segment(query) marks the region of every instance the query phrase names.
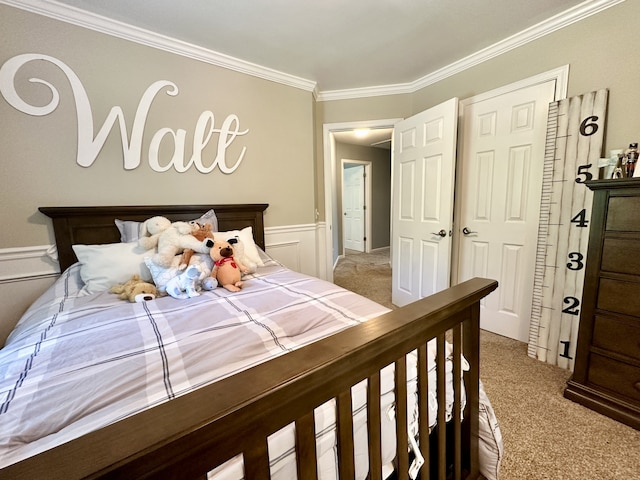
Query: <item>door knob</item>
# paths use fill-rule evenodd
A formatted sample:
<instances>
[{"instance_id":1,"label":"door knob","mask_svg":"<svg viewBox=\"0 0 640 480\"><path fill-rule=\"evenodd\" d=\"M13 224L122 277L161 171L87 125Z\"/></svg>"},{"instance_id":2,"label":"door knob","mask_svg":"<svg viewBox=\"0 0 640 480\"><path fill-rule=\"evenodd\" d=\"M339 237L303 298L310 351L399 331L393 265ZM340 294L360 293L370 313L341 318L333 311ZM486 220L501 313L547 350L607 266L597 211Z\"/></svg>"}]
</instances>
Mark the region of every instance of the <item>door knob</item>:
<instances>
[{"instance_id":1,"label":"door knob","mask_svg":"<svg viewBox=\"0 0 640 480\"><path fill-rule=\"evenodd\" d=\"M471 231L466 227L464 227L462 231L463 234L466 235L472 234L476 234L478 232Z\"/></svg>"},{"instance_id":2,"label":"door knob","mask_svg":"<svg viewBox=\"0 0 640 480\"><path fill-rule=\"evenodd\" d=\"M443 229L441 229L438 233L432 232L433 235L439 236L444 238L446 235L446 231Z\"/></svg>"}]
</instances>

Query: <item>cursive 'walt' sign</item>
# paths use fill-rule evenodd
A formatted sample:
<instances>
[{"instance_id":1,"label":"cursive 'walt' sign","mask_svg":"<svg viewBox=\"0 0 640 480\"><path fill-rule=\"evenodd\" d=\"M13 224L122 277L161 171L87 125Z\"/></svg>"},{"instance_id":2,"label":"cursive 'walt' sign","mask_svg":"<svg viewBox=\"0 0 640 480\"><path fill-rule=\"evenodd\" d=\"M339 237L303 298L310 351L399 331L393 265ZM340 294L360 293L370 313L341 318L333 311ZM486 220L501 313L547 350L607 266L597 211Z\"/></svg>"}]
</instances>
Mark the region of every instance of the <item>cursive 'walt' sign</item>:
<instances>
[{"instance_id":1,"label":"cursive 'walt' sign","mask_svg":"<svg viewBox=\"0 0 640 480\"><path fill-rule=\"evenodd\" d=\"M116 105L112 108L99 131L95 133L90 103L81 81L69 66L54 57L40 54L23 54L14 57L5 62L0 69L0 92L7 102L16 109L29 115L40 116L48 115L58 107L60 94L50 82L32 77L29 82L45 85L51 92L51 99L48 104L41 106L32 105L22 100L15 87L15 76L19 69L28 62L36 60L48 61L60 68L69 80L76 105L77 121L77 163L84 167L90 167L95 161L114 125L118 122L123 152L123 164L125 169L130 170L139 167L142 159L142 139L149 110L156 96L163 90L170 96L176 96L179 91L177 85L170 81L160 80L149 86L142 96L136 111L131 130L131 139L127 138L127 127L122 108ZM227 159L227 149L237 137L247 134L249 130L240 130L239 119L234 113L226 117L220 126L216 129L214 113L207 110L201 113L197 121L193 136L193 146L191 159L185 160L185 146L188 133L182 129L161 128L154 133L149 146L148 155L149 167L158 172L163 172L173 168L179 172L184 172L193 166L202 173L209 173L217 167L225 174L233 173L240 165L246 152L244 146L236 159ZM162 164L159 158L159 148L166 136L173 140L173 154L168 162ZM206 161L202 155L204 149L209 143L214 135L217 135L217 146L215 159Z\"/></svg>"}]
</instances>

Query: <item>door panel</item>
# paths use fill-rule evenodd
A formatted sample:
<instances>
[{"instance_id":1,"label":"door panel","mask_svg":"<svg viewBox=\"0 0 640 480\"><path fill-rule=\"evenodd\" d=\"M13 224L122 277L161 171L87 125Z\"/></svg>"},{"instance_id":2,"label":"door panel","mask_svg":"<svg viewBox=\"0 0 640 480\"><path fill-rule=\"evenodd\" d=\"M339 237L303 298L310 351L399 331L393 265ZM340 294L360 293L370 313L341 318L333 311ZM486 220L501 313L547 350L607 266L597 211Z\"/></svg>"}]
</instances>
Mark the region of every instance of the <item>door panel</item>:
<instances>
[{"instance_id":1,"label":"door panel","mask_svg":"<svg viewBox=\"0 0 640 480\"><path fill-rule=\"evenodd\" d=\"M361 252L365 251L364 238L364 200L365 196L364 175L365 167L362 165L357 165L344 168L344 184L343 197L344 211L343 220L344 236L343 240L345 248Z\"/></svg>"},{"instance_id":2,"label":"door panel","mask_svg":"<svg viewBox=\"0 0 640 480\"><path fill-rule=\"evenodd\" d=\"M460 204L458 282L478 276L498 279L500 287L484 300L481 315L481 327L499 334L527 342L532 299L546 129L546 122L549 103L554 100L555 82L546 82L466 105L463 112L462 127L462 154L459 168L461 172L459 200Z\"/></svg>"},{"instance_id":3,"label":"door panel","mask_svg":"<svg viewBox=\"0 0 640 480\"><path fill-rule=\"evenodd\" d=\"M458 99L454 98L417 115L397 123L394 129L394 154L392 164L393 187L392 192L392 302L399 307L449 287L451 262L451 236L453 213L453 197L457 127L457 115Z\"/></svg>"},{"instance_id":4,"label":"door panel","mask_svg":"<svg viewBox=\"0 0 640 480\"><path fill-rule=\"evenodd\" d=\"M423 268L421 272L422 276L420 284L421 288L420 294L421 298L428 296L434 292L438 291L438 274L437 269L429 269ZM425 265L438 265L438 259L439 251L438 244L431 242L427 242L421 241L420 264Z\"/></svg>"}]
</instances>

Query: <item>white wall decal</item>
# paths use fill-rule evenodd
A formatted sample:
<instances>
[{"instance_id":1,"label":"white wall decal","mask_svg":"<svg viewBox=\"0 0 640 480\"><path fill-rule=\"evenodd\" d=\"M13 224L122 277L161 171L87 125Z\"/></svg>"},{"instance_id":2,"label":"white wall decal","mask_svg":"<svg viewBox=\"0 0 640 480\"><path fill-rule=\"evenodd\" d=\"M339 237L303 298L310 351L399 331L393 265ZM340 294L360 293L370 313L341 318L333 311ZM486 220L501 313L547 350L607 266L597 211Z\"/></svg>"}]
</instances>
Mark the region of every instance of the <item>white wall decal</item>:
<instances>
[{"instance_id":1,"label":"white wall decal","mask_svg":"<svg viewBox=\"0 0 640 480\"><path fill-rule=\"evenodd\" d=\"M50 90L52 97L50 102L43 106L30 105L21 98L15 87L15 77L19 69L26 63L36 60L48 61L60 68L70 82L76 104L78 141L77 158L78 165L89 168L95 161L115 123L118 122L123 152L123 165L126 170L136 169L142 162L142 139L149 110L156 96L163 90L170 96L176 96L179 92L177 85L170 81L160 80L149 86L142 96L135 114L131 131L131 139L127 138L126 122L122 108L116 105L111 109L100 129L94 137L93 117L89 100L81 81L71 68L61 61L53 57L41 54L22 54L14 57L5 62L0 69L0 93L11 106L24 113L35 116L44 116L53 112L59 104L60 96L53 84L41 79L31 77L30 82L42 84ZM160 128L152 137L148 153L149 166L155 171L163 172L173 168L178 172L184 172L193 166L202 173L209 173L217 167L225 174L233 173L241 164L247 149L243 147L237 158L229 165L226 157L227 149L237 137L247 134L249 130L240 130L240 121L236 114L227 115L220 128L215 128L215 118L213 112L206 110L200 114L194 131L192 157L185 162L185 145L188 131L182 129ZM159 155L159 149L166 136L173 140L173 155L167 163L162 164ZM215 160L209 162L203 158L202 153L214 134L218 134Z\"/></svg>"}]
</instances>

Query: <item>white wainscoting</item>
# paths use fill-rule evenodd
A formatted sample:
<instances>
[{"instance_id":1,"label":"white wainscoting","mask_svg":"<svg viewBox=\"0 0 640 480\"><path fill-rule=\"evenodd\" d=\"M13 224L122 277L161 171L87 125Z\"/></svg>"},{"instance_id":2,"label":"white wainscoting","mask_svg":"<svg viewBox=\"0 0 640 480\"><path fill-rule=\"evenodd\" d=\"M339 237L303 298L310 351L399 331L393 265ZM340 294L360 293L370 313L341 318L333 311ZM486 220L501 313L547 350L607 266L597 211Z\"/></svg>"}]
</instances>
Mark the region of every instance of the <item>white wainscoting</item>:
<instances>
[{"instance_id":1,"label":"white wainscoting","mask_svg":"<svg viewBox=\"0 0 640 480\"><path fill-rule=\"evenodd\" d=\"M323 221L316 224L310 224L270 227L265 228L265 241L267 253L287 267L293 270L310 275L325 278L326 274L325 262L326 250L325 231L326 225ZM56 276L60 273L58 263L48 254L54 246L48 245L0 249L0 284L4 283L52 276Z\"/></svg>"},{"instance_id":2,"label":"white wainscoting","mask_svg":"<svg viewBox=\"0 0 640 480\"><path fill-rule=\"evenodd\" d=\"M48 252L52 247L49 244L44 246L37 246L23 247L0 249L0 283L34 277L51 276L59 274L59 267L57 263L49 257Z\"/></svg>"},{"instance_id":3,"label":"white wainscoting","mask_svg":"<svg viewBox=\"0 0 640 480\"><path fill-rule=\"evenodd\" d=\"M31 303L47 289L55 280L59 273L59 265L47 255L50 245L45 246L36 246L0 249L0 298L4 299L2 313L0 320L0 348L4 345L6 338L19 319Z\"/></svg>"},{"instance_id":4,"label":"white wainscoting","mask_svg":"<svg viewBox=\"0 0 640 480\"><path fill-rule=\"evenodd\" d=\"M318 267L318 252L322 251L324 255L324 249L318 249L319 225L315 224L308 224L306 225L301 225L270 227L265 228L265 240L266 252L273 258L292 270L307 274L313 276L321 276Z\"/></svg>"}]
</instances>

